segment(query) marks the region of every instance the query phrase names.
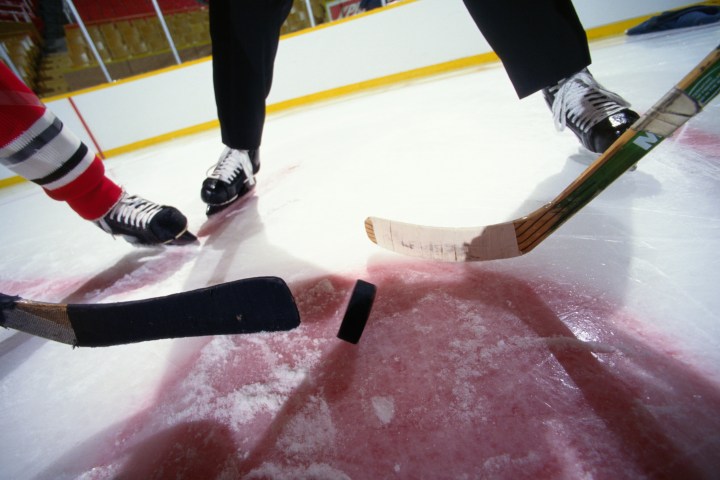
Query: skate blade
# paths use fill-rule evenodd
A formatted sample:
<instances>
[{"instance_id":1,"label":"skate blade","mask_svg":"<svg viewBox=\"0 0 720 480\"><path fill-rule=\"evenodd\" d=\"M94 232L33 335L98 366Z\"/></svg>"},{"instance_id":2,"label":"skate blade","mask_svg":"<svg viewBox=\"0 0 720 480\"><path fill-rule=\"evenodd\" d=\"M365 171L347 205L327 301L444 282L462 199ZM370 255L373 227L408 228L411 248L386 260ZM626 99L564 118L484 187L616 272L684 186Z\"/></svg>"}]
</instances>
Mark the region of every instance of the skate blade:
<instances>
[{"instance_id":1,"label":"skate blade","mask_svg":"<svg viewBox=\"0 0 720 480\"><path fill-rule=\"evenodd\" d=\"M165 243L165 245L176 246L180 246L187 245L192 243L196 243L198 240L196 236L187 230L182 233L173 239Z\"/></svg>"},{"instance_id":2,"label":"skate blade","mask_svg":"<svg viewBox=\"0 0 720 480\"><path fill-rule=\"evenodd\" d=\"M229 201L225 203L221 204L208 204L206 208L206 216L211 217L218 213L223 211L230 207L233 207L239 205L252 196L252 194L255 188L256 184L254 184L246 190L237 195L236 197Z\"/></svg>"},{"instance_id":3,"label":"skate blade","mask_svg":"<svg viewBox=\"0 0 720 480\"><path fill-rule=\"evenodd\" d=\"M228 208L233 205L237 199L236 197L236 199L232 201L225 204L219 205L207 205L206 210L206 217L210 217Z\"/></svg>"}]
</instances>

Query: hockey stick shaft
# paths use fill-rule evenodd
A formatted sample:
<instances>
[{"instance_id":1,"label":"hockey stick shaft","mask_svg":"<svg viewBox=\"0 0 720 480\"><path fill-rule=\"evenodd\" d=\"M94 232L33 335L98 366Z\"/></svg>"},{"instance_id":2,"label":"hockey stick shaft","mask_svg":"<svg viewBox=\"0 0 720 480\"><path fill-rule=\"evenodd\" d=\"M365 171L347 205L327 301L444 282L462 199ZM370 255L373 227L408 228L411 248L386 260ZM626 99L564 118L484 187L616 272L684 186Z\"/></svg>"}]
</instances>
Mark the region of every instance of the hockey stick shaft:
<instances>
[{"instance_id":1,"label":"hockey stick shaft","mask_svg":"<svg viewBox=\"0 0 720 480\"><path fill-rule=\"evenodd\" d=\"M543 210L542 214L514 222L520 251L526 253L534 248L648 153L704 108L720 92L720 47L718 47L658 102L628 130L577 179L550 203L551 207Z\"/></svg>"},{"instance_id":2,"label":"hockey stick shaft","mask_svg":"<svg viewBox=\"0 0 720 480\"><path fill-rule=\"evenodd\" d=\"M382 247L409 256L448 261L482 261L515 257L525 254L534 248L649 152L707 105L720 92L720 46L715 49L644 115L574 181L552 201L524 217L500 224L474 227L449 228L415 225L374 217L366 218L365 225L368 238Z\"/></svg>"}]
</instances>

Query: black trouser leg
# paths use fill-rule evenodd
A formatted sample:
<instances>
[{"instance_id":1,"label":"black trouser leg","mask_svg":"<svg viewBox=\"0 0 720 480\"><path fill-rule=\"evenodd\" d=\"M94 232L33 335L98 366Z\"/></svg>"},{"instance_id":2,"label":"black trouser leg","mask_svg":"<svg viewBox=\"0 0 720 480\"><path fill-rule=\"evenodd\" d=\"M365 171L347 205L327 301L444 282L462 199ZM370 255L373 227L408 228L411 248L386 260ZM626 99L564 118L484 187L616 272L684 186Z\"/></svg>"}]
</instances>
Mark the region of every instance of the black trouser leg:
<instances>
[{"instance_id":1,"label":"black trouser leg","mask_svg":"<svg viewBox=\"0 0 720 480\"><path fill-rule=\"evenodd\" d=\"M591 62L586 35L570 0L463 0L475 22L488 42L501 59L519 97L522 98L546 87L550 86L588 66Z\"/></svg>"},{"instance_id":2,"label":"black trouser leg","mask_svg":"<svg viewBox=\"0 0 720 480\"><path fill-rule=\"evenodd\" d=\"M223 144L236 149L255 149L260 146L265 118L265 102L271 88L274 63L279 41L280 29L292 6L292 0L211 0L209 9L213 62L213 77L217 109Z\"/></svg>"}]
</instances>

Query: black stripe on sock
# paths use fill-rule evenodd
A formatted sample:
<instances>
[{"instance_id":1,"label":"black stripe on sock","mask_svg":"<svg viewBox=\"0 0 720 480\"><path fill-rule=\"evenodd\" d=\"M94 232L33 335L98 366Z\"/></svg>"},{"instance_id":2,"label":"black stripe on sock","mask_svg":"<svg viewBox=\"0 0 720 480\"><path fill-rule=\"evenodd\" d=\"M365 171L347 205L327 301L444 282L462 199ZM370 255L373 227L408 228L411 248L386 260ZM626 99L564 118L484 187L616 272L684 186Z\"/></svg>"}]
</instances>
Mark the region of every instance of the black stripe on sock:
<instances>
[{"instance_id":1,"label":"black stripe on sock","mask_svg":"<svg viewBox=\"0 0 720 480\"><path fill-rule=\"evenodd\" d=\"M88 152L87 146L81 142L80 146L73 155L56 170L47 176L37 179L31 180L38 185L45 185L61 178L71 171L81 162Z\"/></svg>"},{"instance_id":2,"label":"black stripe on sock","mask_svg":"<svg viewBox=\"0 0 720 480\"><path fill-rule=\"evenodd\" d=\"M48 127L31 141L27 146L10 156L4 159L4 164L8 166L17 164L29 158L35 154L53 139L59 135L62 130L63 126L62 122L56 117L51 125Z\"/></svg>"}]
</instances>

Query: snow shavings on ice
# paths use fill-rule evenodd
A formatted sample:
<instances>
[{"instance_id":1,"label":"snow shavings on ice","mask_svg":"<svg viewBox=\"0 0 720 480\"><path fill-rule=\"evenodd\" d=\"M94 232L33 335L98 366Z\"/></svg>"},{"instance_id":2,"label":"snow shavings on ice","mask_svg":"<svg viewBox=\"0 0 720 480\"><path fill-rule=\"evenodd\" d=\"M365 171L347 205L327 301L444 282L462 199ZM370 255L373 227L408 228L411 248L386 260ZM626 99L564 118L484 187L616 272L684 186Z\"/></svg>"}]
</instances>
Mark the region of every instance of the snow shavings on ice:
<instances>
[{"instance_id":1,"label":"snow shavings on ice","mask_svg":"<svg viewBox=\"0 0 720 480\"><path fill-rule=\"evenodd\" d=\"M254 479L302 479L325 480L351 480L350 476L326 464L313 464L305 466L284 467L276 464L268 463L258 468L253 470L243 477L249 480Z\"/></svg>"},{"instance_id":2,"label":"snow shavings on ice","mask_svg":"<svg viewBox=\"0 0 720 480\"><path fill-rule=\"evenodd\" d=\"M395 409L394 402L392 398L384 397L372 397L371 400L373 409L378 419L384 424L388 424L392 419L394 415Z\"/></svg>"},{"instance_id":3,"label":"snow shavings on ice","mask_svg":"<svg viewBox=\"0 0 720 480\"><path fill-rule=\"evenodd\" d=\"M336 430L332 420L329 406L323 398L313 396L308 398L306 402L296 416L289 421L283 433L278 439L277 446L289 457L305 456L309 458L334 449L336 436Z\"/></svg>"},{"instance_id":4,"label":"snow shavings on ice","mask_svg":"<svg viewBox=\"0 0 720 480\"><path fill-rule=\"evenodd\" d=\"M260 341L262 334L237 346L230 337L216 337L204 347L198 360L189 374L181 383L179 389L183 395L179 402L186 407L173 415L173 422L179 422L194 418L210 416L220 421L238 427L249 422L257 415L262 412L273 415L279 411L288 395L304 378L305 373L302 368L293 368L282 361L282 356L272 351L265 342ZM229 390L226 384L219 385L215 373L220 366L241 368L249 368L262 363L268 367L268 375L262 378ZM244 347L253 346L251 359L240 350Z\"/></svg>"},{"instance_id":5,"label":"snow shavings on ice","mask_svg":"<svg viewBox=\"0 0 720 480\"><path fill-rule=\"evenodd\" d=\"M322 277L291 285L304 323L294 331L217 337L176 343L179 359L140 413L105 433L100 450L72 461L73 478L100 480L115 478L299 479L406 478L637 478L662 472L693 477L720 467L717 459L720 398L719 388L662 350L662 344L641 343L618 326L630 323L628 313L594 297L537 278L532 282L489 267L406 263L401 270L395 265L373 265L364 275ZM361 341L353 346L334 337L356 278L361 277L379 287L376 301Z\"/></svg>"}]
</instances>

